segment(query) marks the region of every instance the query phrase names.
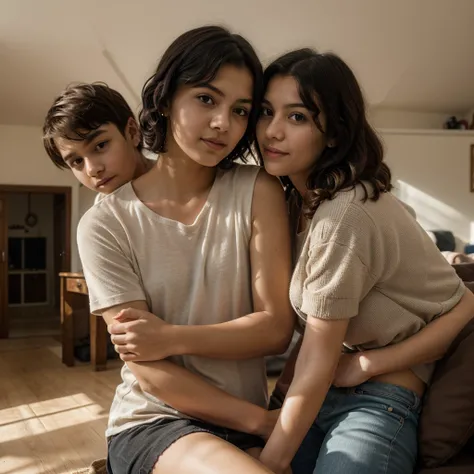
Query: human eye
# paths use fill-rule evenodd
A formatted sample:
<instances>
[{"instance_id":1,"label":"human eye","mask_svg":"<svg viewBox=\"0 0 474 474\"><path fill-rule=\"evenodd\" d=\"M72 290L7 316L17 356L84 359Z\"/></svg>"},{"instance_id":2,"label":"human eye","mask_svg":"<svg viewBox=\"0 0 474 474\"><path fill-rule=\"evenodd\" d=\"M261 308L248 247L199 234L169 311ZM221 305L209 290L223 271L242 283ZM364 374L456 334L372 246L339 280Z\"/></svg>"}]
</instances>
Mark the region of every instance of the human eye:
<instances>
[{"instance_id":1,"label":"human eye","mask_svg":"<svg viewBox=\"0 0 474 474\"><path fill-rule=\"evenodd\" d=\"M109 143L108 139L103 141L101 141L95 145L94 150L98 152L104 151Z\"/></svg>"},{"instance_id":2,"label":"human eye","mask_svg":"<svg viewBox=\"0 0 474 474\"><path fill-rule=\"evenodd\" d=\"M234 113L241 117L248 117L249 113L250 112L246 109L241 107L238 107L234 109Z\"/></svg>"},{"instance_id":3,"label":"human eye","mask_svg":"<svg viewBox=\"0 0 474 474\"><path fill-rule=\"evenodd\" d=\"M298 123L302 123L306 121L307 120L304 114L296 112L294 112L289 115L289 119L293 121Z\"/></svg>"},{"instance_id":4,"label":"human eye","mask_svg":"<svg viewBox=\"0 0 474 474\"><path fill-rule=\"evenodd\" d=\"M77 157L68 161L68 165L72 168L77 168L81 166L83 162L83 158L79 157Z\"/></svg>"},{"instance_id":5,"label":"human eye","mask_svg":"<svg viewBox=\"0 0 474 474\"><path fill-rule=\"evenodd\" d=\"M200 100L203 104L208 105L214 105L215 102L211 96L204 94L198 95L198 100Z\"/></svg>"}]
</instances>

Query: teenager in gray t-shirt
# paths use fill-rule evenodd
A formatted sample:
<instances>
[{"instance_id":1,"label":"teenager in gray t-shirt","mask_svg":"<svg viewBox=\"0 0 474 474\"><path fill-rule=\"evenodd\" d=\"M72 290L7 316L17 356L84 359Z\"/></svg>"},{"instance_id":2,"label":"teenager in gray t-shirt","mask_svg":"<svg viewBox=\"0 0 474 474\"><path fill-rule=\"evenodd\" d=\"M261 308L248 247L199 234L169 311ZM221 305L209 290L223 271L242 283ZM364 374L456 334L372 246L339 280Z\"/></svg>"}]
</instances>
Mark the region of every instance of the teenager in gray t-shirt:
<instances>
[{"instance_id":1,"label":"teenager in gray t-shirt","mask_svg":"<svg viewBox=\"0 0 474 474\"><path fill-rule=\"evenodd\" d=\"M147 173L102 199L83 216L78 229L79 251L90 294L91 310L106 319L115 345L125 363L111 410L107 432L109 470L115 474L139 472L267 473L267 469L243 451L257 455L277 416L266 411L267 401L264 356L285 351L295 323L288 296L291 268L289 228L283 191L278 181L256 167L234 164L236 159L244 159L250 150L262 89L262 68L252 48L243 38L218 27L206 27L186 32L169 47L143 91L143 109L139 118L145 143L159 158L156 165Z\"/></svg>"}]
</instances>

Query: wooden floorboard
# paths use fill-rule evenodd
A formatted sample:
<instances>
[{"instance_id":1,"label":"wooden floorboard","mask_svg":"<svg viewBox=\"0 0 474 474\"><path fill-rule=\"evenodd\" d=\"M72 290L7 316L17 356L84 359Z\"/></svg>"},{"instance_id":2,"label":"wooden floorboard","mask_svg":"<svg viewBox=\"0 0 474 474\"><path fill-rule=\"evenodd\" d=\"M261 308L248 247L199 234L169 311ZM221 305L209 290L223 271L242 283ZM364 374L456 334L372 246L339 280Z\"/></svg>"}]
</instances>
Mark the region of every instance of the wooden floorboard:
<instances>
[{"instance_id":1,"label":"wooden floorboard","mask_svg":"<svg viewBox=\"0 0 474 474\"><path fill-rule=\"evenodd\" d=\"M94 373L89 364L78 363L75 367L68 368L61 363L61 345L55 337L32 337L20 339L0 340L0 474L69 474L89 466L92 461L106 456L106 444L104 434L109 410L116 387L120 381L120 361L109 362L107 371ZM273 388L274 380L270 380L269 387Z\"/></svg>"},{"instance_id":2,"label":"wooden floorboard","mask_svg":"<svg viewBox=\"0 0 474 474\"><path fill-rule=\"evenodd\" d=\"M120 380L120 362L111 362L106 372L93 372L89 364L80 364L70 369L61 364L59 342L53 338L44 337L32 338L0 340L0 474L68 474L87 466L95 459L106 457L106 447L104 435L108 413L115 389Z\"/></svg>"}]
</instances>

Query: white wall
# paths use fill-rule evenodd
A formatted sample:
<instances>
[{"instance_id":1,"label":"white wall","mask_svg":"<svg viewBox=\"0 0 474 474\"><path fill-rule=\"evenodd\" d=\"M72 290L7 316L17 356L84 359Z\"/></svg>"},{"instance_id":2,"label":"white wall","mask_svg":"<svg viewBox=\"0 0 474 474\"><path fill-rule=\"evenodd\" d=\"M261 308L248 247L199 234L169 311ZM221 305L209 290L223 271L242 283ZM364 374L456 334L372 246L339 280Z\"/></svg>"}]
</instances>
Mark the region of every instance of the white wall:
<instances>
[{"instance_id":1,"label":"white wall","mask_svg":"<svg viewBox=\"0 0 474 474\"><path fill-rule=\"evenodd\" d=\"M54 298L58 295L54 295L54 281L57 276L54 273L54 217L53 194L31 194L30 211L37 215L38 219L37 225L33 228L28 227L28 233L23 229L8 229L8 237L46 237L47 246L46 251L47 258L46 269L48 276L48 304L54 304ZM20 194L8 194L7 199L7 203L8 223L9 227L13 225L25 226L25 217L28 212L28 194L22 193Z\"/></svg>"},{"instance_id":2,"label":"white wall","mask_svg":"<svg viewBox=\"0 0 474 474\"><path fill-rule=\"evenodd\" d=\"M457 115L459 119L463 114L449 114L422 112L418 112L403 110L374 107L369 109L369 118L374 127L379 128L415 129L443 129L444 122L452 115Z\"/></svg>"},{"instance_id":3,"label":"white wall","mask_svg":"<svg viewBox=\"0 0 474 474\"><path fill-rule=\"evenodd\" d=\"M464 118L468 123L469 127L472 127L474 130L474 109L472 109L465 113L464 113L462 118Z\"/></svg>"},{"instance_id":4,"label":"white wall","mask_svg":"<svg viewBox=\"0 0 474 474\"><path fill-rule=\"evenodd\" d=\"M41 129L37 127L0 125L0 184L21 185L67 186L72 188L71 219L71 271L78 271L80 267L76 243L76 230L79 217L79 189L78 182L68 170L61 171L51 163L43 148L41 138Z\"/></svg>"},{"instance_id":5,"label":"white wall","mask_svg":"<svg viewBox=\"0 0 474 474\"><path fill-rule=\"evenodd\" d=\"M435 229L451 230L460 239L465 242L474 242L474 236L471 231L471 226L474 221L474 193L470 193L470 147L474 142L474 133L465 131L401 131L379 130L385 143L387 160L398 183L394 181L397 188L396 192L400 197L415 209L420 223L426 230ZM461 250L461 245L457 248Z\"/></svg>"}]
</instances>

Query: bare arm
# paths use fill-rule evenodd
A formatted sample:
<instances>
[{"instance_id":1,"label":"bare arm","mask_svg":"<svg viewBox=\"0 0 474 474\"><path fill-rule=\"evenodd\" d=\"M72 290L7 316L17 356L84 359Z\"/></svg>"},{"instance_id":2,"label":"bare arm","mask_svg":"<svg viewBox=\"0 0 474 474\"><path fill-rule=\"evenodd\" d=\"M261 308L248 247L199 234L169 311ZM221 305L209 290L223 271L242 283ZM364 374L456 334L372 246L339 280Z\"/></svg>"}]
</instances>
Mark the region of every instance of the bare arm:
<instances>
[{"instance_id":1,"label":"bare arm","mask_svg":"<svg viewBox=\"0 0 474 474\"><path fill-rule=\"evenodd\" d=\"M184 368L166 360L150 362L127 362L128 367L136 378L142 390L158 398L174 408L193 417L224 427L262 436L267 436L273 427L276 416L268 413L265 409L235 397L205 381L197 375ZM108 325L112 322L114 316L124 308L134 308L147 311L147 304L143 301L135 301L111 308L103 311L103 316Z\"/></svg>"},{"instance_id":2,"label":"bare arm","mask_svg":"<svg viewBox=\"0 0 474 474\"><path fill-rule=\"evenodd\" d=\"M116 315L124 308L134 308L149 315L145 292L137 272L133 266L133 257L125 230L120 222L99 204L84 215L78 227L78 245L88 287L91 309L94 313L102 315L108 324L112 323ZM165 360L160 362L142 363L127 363L142 389L176 409L191 416L226 427L253 433L265 435L267 420L275 415L268 415L265 409L234 397L212 385L186 369Z\"/></svg>"},{"instance_id":3,"label":"bare arm","mask_svg":"<svg viewBox=\"0 0 474 474\"><path fill-rule=\"evenodd\" d=\"M293 380L296 362L300 351L303 340L303 336L300 336L297 342L293 348L277 381L270 400L270 409L279 408L283 405L284 399Z\"/></svg>"},{"instance_id":4,"label":"bare arm","mask_svg":"<svg viewBox=\"0 0 474 474\"><path fill-rule=\"evenodd\" d=\"M289 299L288 291L291 275L291 249L288 216L283 189L278 181L261 171L255 186L252 210L252 233L250 247L252 288L254 313L220 324L197 326L180 326L185 353L217 358L233 359L250 358L279 353L283 353L287 348L292 336L294 324L294 316Z\"/></svg>"},{"instance_id":5,"label":"bare arm","mask_svg":"<svg viewBox=\"0 0 474 474\"><path fill-rule=\"evenodd\" d=\"M274 472L278 474L284 471L289 465L309 429L317 416L331 384L340 354L340 349L344 339L349 321L345 320L332 321L308 317L306 328L301 349L296 363L294 377L285 400L277 423L260 457L261 461Z\"/></svg>"},{"instance_id":6,"label":"bare arm","mask_svg":"<svg viewBox=\"0 0 474 474\"><path fill-rule=\"evenodd\" d=\"M433 362L442 358L455 338L469 321L474 317L474 294L467 288L465 293L457 305L452 310L433 321L415 335L399 343L383 348L363 352L358 355L362 369L364 369L369 377L408 369L419 364Z\"/></svg>"},{"instance_id":7,"label":"bare arm","mask_svg":"<svg viewBox=\"0 0 474 474\"><path fill-rule=\"evenodd\" d=\"M419 364L433 362L443 357L453 341L466 324L474 317L474 295L467 289L461 300L452 310L433 321L416 334L401 342L387 347L342 355L333 383L340 387L347 387L355 385L376 376L410 369ZM297 356L300 348L300 340L287 362L274 390L273 399L275 403L282 403L292 379Z\"/></svg>"}]
</instances>

